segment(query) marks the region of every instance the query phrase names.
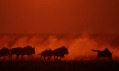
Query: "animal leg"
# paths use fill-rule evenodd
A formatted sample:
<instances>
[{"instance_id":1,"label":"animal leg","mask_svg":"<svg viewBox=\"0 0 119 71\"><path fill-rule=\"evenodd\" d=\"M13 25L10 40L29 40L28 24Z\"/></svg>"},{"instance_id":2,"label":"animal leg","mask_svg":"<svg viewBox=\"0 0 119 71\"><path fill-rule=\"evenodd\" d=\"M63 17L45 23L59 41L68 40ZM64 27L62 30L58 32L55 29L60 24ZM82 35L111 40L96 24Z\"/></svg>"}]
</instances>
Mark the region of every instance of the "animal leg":
<instances>
[{"instance_id":1,"label":"animal leg","mask_svg":"<svg viewBox=\"0 0 119 71\"><path fill-rule=\"evenodd\" d=\"M96 58L99 59L100 57L99 58L98 54Z\"/></svg>"},{"instance_id":2,"label":"animal leg","mask_svg":"<svg viewBox=\"0 0 119 71\"><path fill-rule=\"evenodd\" d=\"M44 60L46 59L45 56L43 56Z\"/></svg>"},{"instance_id":3,"label":"animal leg","mask_svg":"<svg viewBox=\"0 0 119 71\"><path fill-rule=\"evenodd\" d=\"M41 54L40 61L42 59L42 55Z\"/></svg>"},{"instance_id":4,"label":"animal leg","mask_svg":"<svg viewBox=\"0 0 119 71\"><path fill-rule=\"evenodd\" d=\"M56 60L58 60L58 56L56 56Z\"/></svg>"},{"instance_id":5,"label":"animal leg","mask_svg":"<svg viewBox=\"0 0 119 71\"><path fill-rule=\"evenodd\" d=\"M31 55L28 55L28 60L32 59L31 58Z\"/></svg>"},{"instance_id":6,"label":"animal leg","mask_svg":"<svg viewBox=\"0 0 119 71\"><path fill-rule=\"evenodd\" d=\"M10 55L10 59L12 60L12 55Z\"/></svg>"},{"instance_id":7,"label":"animal leg","mask_svg":"<svg viewBox=\"0 0 119 71\"><path fill-rule=\"evenodd\" d=\"M4 56L4 61L5 59L5 54Z\"/></svg>"},{"instance_id":8,"label":"animal leg","mask_svg":"<svg viewBox=\"0 0 119 71\"><path fill-rule=\"evenodd\" d=\"M51 58L51 56L49 56L48 59L49 61Z\"/></svg>"},{"instance_id":9,"label":"animal leg","mask_svg":"<svg viewBox=\"0 0 119 71\"><path fill-rule=\"evenodd\" d=\"M62 58L60 55L58 60L61 60Z\"/></svg>"},{"instance_id":10,"label":"animal leg","mask_svg":"<svg viewBox=\"0 0 119 71\"><path fill-rule=\"evenodd\" d=\"M23 56L22 54L22 58L23 60Z\"/></svg>"},{"instance_id":11,"label":"animal leg","mask_svg":"<svg viewBox=\"0 0 119 71\"><path fill-rule=\"evenodd\" d=\"M19 56L18 54L16 60L18 60Z\"/></svg>"}]
</instances>

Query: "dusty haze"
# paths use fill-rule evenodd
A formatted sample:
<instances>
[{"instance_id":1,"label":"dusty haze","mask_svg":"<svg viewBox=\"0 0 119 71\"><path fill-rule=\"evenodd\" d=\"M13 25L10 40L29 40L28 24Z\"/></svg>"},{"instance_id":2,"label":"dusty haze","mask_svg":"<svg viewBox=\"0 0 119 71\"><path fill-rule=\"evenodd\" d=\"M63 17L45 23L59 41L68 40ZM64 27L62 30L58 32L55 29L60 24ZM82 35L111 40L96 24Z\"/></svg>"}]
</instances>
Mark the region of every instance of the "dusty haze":
<instances>
[{"instance_id":1,"label":"dusty haze","mask_svg":"<svg viewBox=\"0 0 119 71\"><path fill-rule=\"evenodd\" d=\"M43 34L35 35L37 34L32 35L28 34L24 34L20 35L22 34L6 35L1 35L0 38L0 48L4 47L8 47L9 49L19 47L17 46L23 47L29 45L35 47L36 54L35 55L38 59L38 57L37 53L38 54L45 50L45 49L49 49L49 48L53 50L62 46L66 46L68 48L69 52L68 56L67 54L65 58L67 60L95 60L97 55L98 54L90 50L94 49L105 50L103 49L108 48L113 54L113 60L118 60L119 58L119 54L118 56L119 50L119 35L109 34L89 34L84 33L76 35L70 34L63 34L65 35L61 34L62 35L58 34L57 35L55 34L48 34L50 35Z\"/></svg>"},{"instance_id":2,"label":"dusty haze","mask_svg":"<svg viewBox=\"0 0 119 71\"><path fill-rule=\"evenodd\" d=\"M119 54L118 56L119 50L119 31L118 33L119 27L119 0L0 0L0 48L4 47L13 48L20 46L23 47L27 45L35 46L36 48L36 54L37 54L46 49L47 49L51 48L52 50L61 46L64 45L69 48L69 55L66 56L66 59L73 60L89 60L95 58L96 54L90 50L94 49L98 49L102 50L106 48L106 47L110 49L113 54L115 60L119 60Z\"/></svg>"}]
</instances>

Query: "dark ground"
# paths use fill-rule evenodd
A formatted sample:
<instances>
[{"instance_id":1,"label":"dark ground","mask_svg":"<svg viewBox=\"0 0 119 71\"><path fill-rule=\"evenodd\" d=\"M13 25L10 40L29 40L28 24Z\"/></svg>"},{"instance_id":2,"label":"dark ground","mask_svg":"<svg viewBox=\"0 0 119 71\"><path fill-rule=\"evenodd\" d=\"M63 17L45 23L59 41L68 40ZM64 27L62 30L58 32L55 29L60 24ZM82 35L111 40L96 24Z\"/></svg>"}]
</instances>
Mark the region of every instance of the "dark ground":
<instances>
[{"instance_id":1,"label":"dark ground","mask_svg":"<svg viewBox=\"0 0 119 71\"><path fill-rule=\"evenodd\" d=\"M0 71L119 71L119 62L115 62L113 61L109 62L105 61L107 62L103 61L91 61L87 62L79 61L0 61Z\"/></svg>"}]
</instances>

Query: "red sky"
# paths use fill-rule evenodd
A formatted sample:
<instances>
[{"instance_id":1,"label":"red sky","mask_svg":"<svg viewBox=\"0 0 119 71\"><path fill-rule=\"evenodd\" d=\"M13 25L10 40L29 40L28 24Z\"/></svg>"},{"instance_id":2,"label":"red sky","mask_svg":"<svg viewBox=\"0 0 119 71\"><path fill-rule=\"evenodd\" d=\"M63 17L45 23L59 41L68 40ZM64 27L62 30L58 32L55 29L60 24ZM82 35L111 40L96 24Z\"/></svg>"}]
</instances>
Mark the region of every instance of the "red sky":
<instances>
[{"instance_id":1,"label":"red sky","mask_svg":"<svg viewBox=\"0 0 119 71\"><path fill-rule=\"evenodd\" d=\"M0 0L0 33L77 33L87 32L90 33L115 33L119 34L118 29L119 31L119 0Z\"/></svg>"},{"instance_id":2,"label":"red sky","mask_svg":"<svg viewBox=\"0 0 119 71\"><path fill-rule=\"evenodd\" d=\"M22 46L22 47L27 45L36 46L36 54L39 53L44 50L49 48L54 49L59 47L63 45L65 45L68 47L69 51L70 54L65 58L76 59L81 59L84 57L88 58L86 57L93 58L90 56L97 56L90 50L94 49L98 49L102 50L106 48L107 46L113 53L113 55L115 59L119 59L118 51L119 47L119 42L118 44L119 38L119 31L118 33L119 27L119 0L0 0L0 48L4 47L13 48L17 47L18 46ZM41 34L39 33L49 34L47 35L38 35L38 36L35 34ZM90 36L90 33L98 33L98 35L94 34ZM29 35L22 35L22 33L25 34L31 34ZM8 33L8 35L3 35L1 34L6 34L4 33ZM83 33L81 34L78 33Z\"/></svg>"}]
</instances>

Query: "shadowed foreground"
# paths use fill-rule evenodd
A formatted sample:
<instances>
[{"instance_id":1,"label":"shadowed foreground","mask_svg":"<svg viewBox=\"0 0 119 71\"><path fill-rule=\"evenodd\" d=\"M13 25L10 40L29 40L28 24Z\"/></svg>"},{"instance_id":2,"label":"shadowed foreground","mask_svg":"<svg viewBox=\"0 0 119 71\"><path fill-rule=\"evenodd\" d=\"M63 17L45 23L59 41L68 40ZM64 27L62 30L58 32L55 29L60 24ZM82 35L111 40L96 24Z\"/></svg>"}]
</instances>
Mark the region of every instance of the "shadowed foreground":
<instances>
[{"instance_id":1,"label":"shadowed foreground","mask_svg":"<svg viewBox=\"0 0 119 71\"><path fill-rule=\"evenodd\" d=\"M77 61L13 61L15 62L11 61L1 61L0 64L0 70L3 71L109 71L107 70L111 71L115 71L119 70L119 62L99 62L93 61L89 62Z\"/></svg>"}]
</instances>

